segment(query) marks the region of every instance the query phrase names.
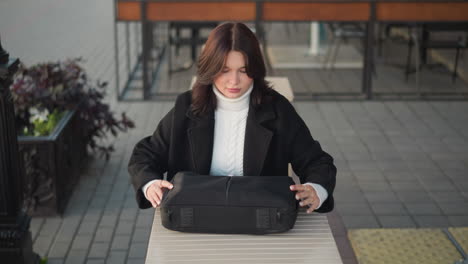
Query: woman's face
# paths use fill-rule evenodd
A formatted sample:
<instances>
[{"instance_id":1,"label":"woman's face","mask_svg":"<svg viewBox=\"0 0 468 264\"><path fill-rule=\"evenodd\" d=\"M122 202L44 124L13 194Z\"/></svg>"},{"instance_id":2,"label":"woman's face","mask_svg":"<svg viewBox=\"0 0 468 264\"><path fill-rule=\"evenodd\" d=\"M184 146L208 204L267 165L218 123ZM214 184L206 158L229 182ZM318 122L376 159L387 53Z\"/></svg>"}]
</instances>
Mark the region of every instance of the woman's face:
<instances>
[{"instance_id":1,"label":"woman's face","mask_svg":"<svg viewBox=\"0 0 468 264\"><path fill-rule=\"evenodd\" d=\"M214 78L214 83L219 92L221 92L225 97L230 98L237 98L243 95L249 89L253 82L253 79L248 76L246 72L246 65L243 54L237 51L230 51L227 56L226 62L223 68L219 74Z\"/></svg>"}]
</instances>

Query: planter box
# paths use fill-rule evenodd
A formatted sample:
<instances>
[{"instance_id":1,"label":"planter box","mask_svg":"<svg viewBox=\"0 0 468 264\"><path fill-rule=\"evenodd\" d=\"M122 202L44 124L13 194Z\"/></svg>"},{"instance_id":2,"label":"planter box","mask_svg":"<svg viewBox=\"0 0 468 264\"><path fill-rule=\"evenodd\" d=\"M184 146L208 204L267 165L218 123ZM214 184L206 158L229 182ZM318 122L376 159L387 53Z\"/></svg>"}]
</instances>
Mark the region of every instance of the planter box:
<instances>
[{"instance_id":1,"label":"planter box","mask_svg":"<svg viewBox=\"0 0 468 264\"><path fill-rule=\"evenodd\" d=\"M86 156L86 142L82 121L78 116L75 111L68 111L59 122L53 132L48 136L33 137L31 136L18 136L19 150L25 170L24 183L24 202L29 214L37 216L53 215L62 214L78 180L81 169Z\"/></svg>"}]
</instances>

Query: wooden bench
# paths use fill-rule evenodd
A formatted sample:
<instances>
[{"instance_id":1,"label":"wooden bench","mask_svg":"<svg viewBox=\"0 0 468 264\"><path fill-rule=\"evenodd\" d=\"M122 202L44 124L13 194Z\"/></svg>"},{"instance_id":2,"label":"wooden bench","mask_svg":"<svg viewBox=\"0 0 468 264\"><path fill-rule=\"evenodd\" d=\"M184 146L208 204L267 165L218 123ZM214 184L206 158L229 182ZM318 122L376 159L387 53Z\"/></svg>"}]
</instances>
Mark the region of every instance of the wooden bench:
<instances>
[{"instance_id":1,"label":"wooden bench","mask_svg":"<svg viewBox=\"0 0 468 264\"><path fill-rule=\"evenodd\" d=\"M286 233L263 235L233 235L217 234L183 233L166 229L162 226L159 207L155 212L145 264L164 264L169 263L174 264L191 263L215 264L266 263L270 264L279 263L310 263L333 264L343 264L328 222L326 215L316 214L306 214L305 211L300 211L294 228Z\"/></svg>"}]
</instances>

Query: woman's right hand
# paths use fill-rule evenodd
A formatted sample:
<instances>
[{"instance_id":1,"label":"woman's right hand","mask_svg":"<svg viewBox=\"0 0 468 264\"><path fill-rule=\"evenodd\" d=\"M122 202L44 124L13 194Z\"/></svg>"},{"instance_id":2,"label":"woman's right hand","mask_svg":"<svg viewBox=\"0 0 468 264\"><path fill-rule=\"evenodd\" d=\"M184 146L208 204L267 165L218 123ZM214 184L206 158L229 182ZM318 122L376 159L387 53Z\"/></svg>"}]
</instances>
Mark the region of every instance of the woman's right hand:
<instances>
[{"instance_id":1,"label":"woman's right hand","mask_svg":"<svg viewBox=\"0 0 468 264\"><path fill-rule=\"evenodd\" d=\"M151 202L152 206L155 208L159 206L163 197L163 188L173 189L173 185L169 182L164 180L156 180L148 187L146 191L146 195L147 199Z\"/></svg>"}]
</instances>

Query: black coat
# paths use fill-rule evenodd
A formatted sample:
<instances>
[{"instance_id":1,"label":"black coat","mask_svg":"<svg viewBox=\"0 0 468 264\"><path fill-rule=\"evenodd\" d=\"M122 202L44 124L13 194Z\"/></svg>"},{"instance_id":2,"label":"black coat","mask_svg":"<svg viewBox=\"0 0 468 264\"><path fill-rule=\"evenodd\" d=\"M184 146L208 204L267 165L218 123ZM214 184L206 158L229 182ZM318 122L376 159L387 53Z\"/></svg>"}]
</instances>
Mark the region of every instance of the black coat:
<instances>
[{"instance_id":1,"label":"black coat","mask_svg":"<svg viewBox=\"0 0 468 264\"><path fill-rule=\"evenodd\" d=\"M310 182L322 185L328 191L328 198L317 211L322 212L332 211L334 205L333 192L335 186L336 168L333 163L333 158L322 150L319 143L313 139L306 125L289 102L279 93L272 91L272 100L257 107L250 106L247 119L243 161L243 167L244 175L251 176L263 175L272 176L288 176L288 163L292 164L293 169L300 179L301 183ZM141 188L148 182L155 179L163 179L163 174L167 171L167 180L171 180L178 171L192 171L202 175L208 175L211 167L214 133L214 110L201 117L194 116L190 110L191 100L191 90L178 96L175 105L161 121L153 135L142 139L135 147L129 162L128 168L136 194L137 201L140 208L148 208L152 206L146 199Z\"/></svg>"}]
</instances>

